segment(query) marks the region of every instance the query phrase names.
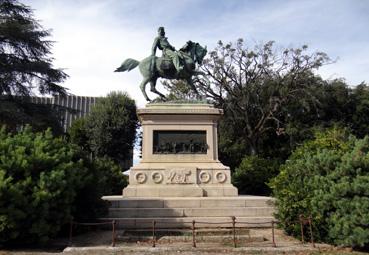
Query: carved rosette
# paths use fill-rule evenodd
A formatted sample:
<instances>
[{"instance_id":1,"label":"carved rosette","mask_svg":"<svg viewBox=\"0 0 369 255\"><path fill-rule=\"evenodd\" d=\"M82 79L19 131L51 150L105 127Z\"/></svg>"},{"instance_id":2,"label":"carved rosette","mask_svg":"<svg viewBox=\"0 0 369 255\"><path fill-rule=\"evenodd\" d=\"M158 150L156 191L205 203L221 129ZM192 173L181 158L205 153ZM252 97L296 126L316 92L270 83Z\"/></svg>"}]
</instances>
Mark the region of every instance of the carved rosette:
<instances>
[{"instance_id":1,"label":"carved rosette","mask_svg":"<svg viewBox=\"0 0 369 255\"><path fill-rule=\"evenodd\" d=\"M163 175L159 172L153 172L151 176L154 183L158 184L162 182L163 180Z\"/></svg>"},{"instance_id":2,"label":"carved rosette","mask_svg":"<svg viewBox=\"0 0 369 255\"><path fill-rule=\"evenodd\" d=\"M139 172L135 174L135 180L138 182L136 183L142 184L146 182L147 178L146 174L141 172Z\"/></svg>"},{"instance_id":3,"label":"carved rosette","mask_svg":"<svg viewBox=\"0 0 369 255\"><path fill-rule=\"evenodd\" d=\"M223 183L227 180L227 176L224 172L218 171L220 172L216 172L215 175L215 179L216 179L218 183Z\"/></svg>"},{"instance_id":4,"label":"carved rosette","mask_svg":"<svg viewBox=\"0 0 369 255\"><path fill-rule=\"evenodd\" d=\"M203 183L209 183L211 179L211 176L209 172L207 171L201 171L199 175L200 182Z\"/></svg>"}]
</instances>

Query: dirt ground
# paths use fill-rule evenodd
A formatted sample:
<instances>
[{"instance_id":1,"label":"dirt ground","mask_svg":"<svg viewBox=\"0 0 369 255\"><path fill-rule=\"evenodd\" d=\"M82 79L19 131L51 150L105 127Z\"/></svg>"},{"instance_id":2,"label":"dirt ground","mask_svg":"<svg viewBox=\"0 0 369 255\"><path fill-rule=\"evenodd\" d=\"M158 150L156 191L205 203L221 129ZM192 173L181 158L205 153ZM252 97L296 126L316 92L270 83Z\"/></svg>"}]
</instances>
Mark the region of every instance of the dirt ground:
<instances>
[{"instance_id":1,"label":"dirt ground","mask_svg":"<svg viewBox=\"0 0 369 255\"><path fill-rule=\"evenodd\" d=\"M260 229L256 230L252 230L248 233L239 233L237 236L236 248L233 247L233 235L222 236L204 235L199 233L196 237L196 248L193 247L192 233L189 233L178 236L158 235L154 248L151 235L149 235L139 241L134 238L126 238L126 234L122 231L118 231L116 241L115 247L111 247L112 241L112 232L99 230L90 232L73 237L71 246L68 239L64 238L58 239L53 241L50 247L42 249L26 249L0 250L0 255L16 254L17 255L34 255L38 254L43 255L59 254L72 255L95 255L99 254L116 255L125 254L136 255L155 254L160 255L179 254L183 255L196 254L227 254L231 255L236 254L295 254L304 255L327 254L352 254L356 255L369 253L351 251L351 249L334 247L324 244L316 244L316 248L309 243L302 244L298 239L287 236L280 230L275 230L275 238L276 248L273 244L272 239L271 229Z\"/></svg>"}]
</instances>

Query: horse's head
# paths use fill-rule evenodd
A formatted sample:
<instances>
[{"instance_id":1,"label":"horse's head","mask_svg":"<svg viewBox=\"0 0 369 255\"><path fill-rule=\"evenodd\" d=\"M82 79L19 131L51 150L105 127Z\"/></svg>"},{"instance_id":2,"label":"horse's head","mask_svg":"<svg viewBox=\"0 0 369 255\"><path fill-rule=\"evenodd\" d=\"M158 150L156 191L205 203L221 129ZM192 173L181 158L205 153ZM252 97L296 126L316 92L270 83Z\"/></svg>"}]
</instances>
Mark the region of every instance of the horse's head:
<instances>
[{"instance_id":1,"label":"horse's head","mask_svg":"<svg viewBox=\"0 0 369 255\"><path fill-rule=\"evenodd\" d=\"M191 42L193 41L188 41L180 50L188 54L193 60L195 62L201 65L204 58L207 53L207 51L206 46L204 49L199 43Z\"/></svg>"},{"instance_id":2,"label":"horse's head","mask_svg":"<svg viewBox=\"0 0 369 255\"><path fill-rule=\"evenodd\" d=\"M201 65L204 58L207 53L207 49L205 45L205 48L200 45L199 43L195 43L194 46L195 48L194 49L195 61L200 65Z\"/></svg>"}]
</instances>

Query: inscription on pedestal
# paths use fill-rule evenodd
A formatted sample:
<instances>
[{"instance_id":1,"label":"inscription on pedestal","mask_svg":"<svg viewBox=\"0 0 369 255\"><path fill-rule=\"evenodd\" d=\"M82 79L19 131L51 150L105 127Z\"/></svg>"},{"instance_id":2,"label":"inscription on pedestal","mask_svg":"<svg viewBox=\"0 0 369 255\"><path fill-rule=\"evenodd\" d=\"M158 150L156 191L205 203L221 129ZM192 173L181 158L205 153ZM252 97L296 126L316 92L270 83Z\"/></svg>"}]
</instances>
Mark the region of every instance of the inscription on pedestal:
<instances>
[{"instance_id":1,"label":"inscription on pedestal","mask_svg":"<svg viewBox=\"0 0 369 255\"><path fill-rule=\"evenodd\" d=\"M170 184L193 184L194 182L194 178L195 172L192 170L194 169L182 168L171 168L167 170L167 183Z\"/></svg>"}]
</instances>

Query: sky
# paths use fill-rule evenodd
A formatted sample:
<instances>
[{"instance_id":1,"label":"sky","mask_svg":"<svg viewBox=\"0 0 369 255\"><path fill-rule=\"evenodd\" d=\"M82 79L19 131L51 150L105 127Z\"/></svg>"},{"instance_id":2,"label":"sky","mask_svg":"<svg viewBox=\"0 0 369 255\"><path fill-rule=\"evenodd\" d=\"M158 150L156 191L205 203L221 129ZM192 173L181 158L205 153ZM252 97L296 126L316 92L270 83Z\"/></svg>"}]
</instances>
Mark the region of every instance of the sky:
<instances>
[{"instance_id":1,"label":"sky","mask_svg":"<svg viewBox=\"0 0 369 255\"><path fill-rule=\"evenodd\" d=\"M307 44L311 51L324 51L335 62L321 68L318 73L325 79L345 78L348 84L355 86L364 81L369 83L369 0L19 0L34 10L35 17L45 29L52 29L51 40L55 42L52 50L55 67L62 68L70 77L62 84L73 94L81 96L105 96L112 91L125 91L135 100L138 107L144 107L146 103L140 90L141 74L137 68L127 73L116 73L112 72L126 59L131 58L140 60L150 55L153 41L157 34L157 28L164 25L169 42L178 49L189 40L198 42L210 50L214 48L219 40L227 43L242 38L249 47L273 40L278 47L299 47ZM139 163L137 146L134 151L134 164ZM156 97L147 88L148 95L152 98ZM158 81L157 89L165 92Z\"/></svg>"},{"instance_id":2,"label":"sky","mask_svg":"<svg viewBox=\"0 0 369 255\"><path fill-rule=\"evenodd\" d=\"M274 40L279 47L297 47L307 44L311 51L322 51L327 53L335 62L320 69L319 74L326 79L344 78L352 87L364 81L369 82L369 0L363 0L157 0L19 0L34 10L35 17L45 29L52 29L51 40L55 41L52 49L55 67L62 68L70 77L62 84L73 94L83 96L105 96L111 91L126 91L135 100L138 107L144 107L145 101L139 88L141 76L137 68L128 73L116 73L112 72L127 58L140 60L150 55L152 44L159 26L164 26L169 42L178 49L187 41L191 40L207 46L209 50L213 49L218 41L233 42L242 37L249 46ZM164 92L159 80L158 88Z\"/></svg>"}]
</instances>

